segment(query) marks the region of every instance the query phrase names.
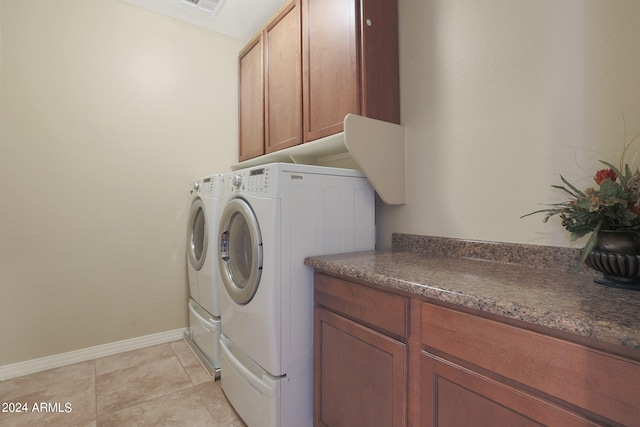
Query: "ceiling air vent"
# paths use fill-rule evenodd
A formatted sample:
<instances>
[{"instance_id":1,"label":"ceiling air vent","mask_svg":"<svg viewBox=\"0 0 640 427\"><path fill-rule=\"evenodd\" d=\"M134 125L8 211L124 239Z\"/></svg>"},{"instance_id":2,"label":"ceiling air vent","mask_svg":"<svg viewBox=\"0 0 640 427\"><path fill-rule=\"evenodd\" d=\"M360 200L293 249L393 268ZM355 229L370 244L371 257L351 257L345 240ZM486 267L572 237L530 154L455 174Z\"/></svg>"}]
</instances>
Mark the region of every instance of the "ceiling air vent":
<instances>
[{"instance_id":1,"label":"ceiling air vent","mask_svg":"<svg viewBox=\"0 0 640 427\"><path fill-rule=\"evenodd\" d=\"M197 10L208 15L214 15L219 9L224 1L225 0L180 0L180 4L185 7Z\"/></svg>"}]
</instances>

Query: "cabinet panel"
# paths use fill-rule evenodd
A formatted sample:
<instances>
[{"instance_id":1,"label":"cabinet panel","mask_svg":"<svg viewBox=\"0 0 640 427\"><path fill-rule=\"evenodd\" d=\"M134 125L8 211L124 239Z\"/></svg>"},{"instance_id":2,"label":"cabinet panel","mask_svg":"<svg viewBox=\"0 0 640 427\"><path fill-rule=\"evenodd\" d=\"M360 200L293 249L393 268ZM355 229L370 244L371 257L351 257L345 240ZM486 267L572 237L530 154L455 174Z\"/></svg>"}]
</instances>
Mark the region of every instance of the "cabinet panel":
<instances>
[{"instance_id":1,"label":"cabinet panel","mask_svg":"<svg viewBox=\"0 0 640 427\"><path fill-rule=\"evenodd\" d=\"M573 343L501 323L423 302L421 311L422 319L422 344L506 378L513 380L624 425L640 425L640 365L636 362L601 352Z\"/></svg>"},{"instance_id":2,"label":"cabinet panel","mask_svg":"<svg viewBox=\"0 0 640 427\"><path fill-rule=\"evenodd\" d=\"M406 350L404 344L322 308L315 308L315 338L314 417L316 425L339 426L406 426L407 401L406 384Z\"/></svg>"},{"instance_id":3,"label":"cabinet panel","mask_svg":"<svg viewBox=\"0 0 640 427\"><path fill-rule=\"evenodd\" d=\"M265 152L269 153L302 143L302 94L301 21L299 0L294 0L286 6L266 28L264 33L265 53Z\"/></svg>"},{"instance_id":4,"label":"cabinet panel","mask_svg":"<svg viewBox=\"0 0 640 427\"><path fill-rule=\"evenodd\" d=\"M343 121L346 114L351 113L360 114L359 95L359 79L357 46L359 37L358 31L357 0L303 0L303 38L304 108L304 125L305 141L313 140L343 131Z\"/></svg>"},{"instance_id":5,"label":"cabinet panel","mask_svg":"<svg viewBox=\"0 0 640 427\"><path fill-rule=\"evenodd\" d=\"M264 154L264 106L262 34L253 40L239 55L239 160L243 161Z\"/></svg>"},{"instance_id":6,"label":"cabinet panel","mask_svg":"<svg viewBox=\"0 0 640 427\"><path fill-rule=\"evenodd\" d=\"M315 292L314 299L316 304L324 306L348 317L355 318L364 323L385 332L393 334L399 337L406 338L408 334L408 298L389 294L349 282L321 274L315 274L314 279Z\"/></svg>"},{"instance_id":7,"label":"cabinet panel","mask_svg":"<svg viewBox=\"0 0 640 427\"><path fill-rule=\"evenodd\" d=\"M399 69L398 36L398 9L396 0L376 1L362 0L362 11L363 15L361 29L362 46L361 61L362 87L361 96L362 111L361 115L368 117L393 123L400 123Z\"/></svg>"},{"instance_id":8,"label":"cabinet panel","mask_svg":"<svg viewBox=\"0 0 640 427\"><path fill-rule=\"evenodd\" d=\"M421 372L422 384L421 409L421 426L457 427L462 426L487 427L504 426L512 426L533 427L537 426L562 427L594 426L594 423L564 409L543 401L454 364L423 351Z\"/></svg>"}]
</instances>

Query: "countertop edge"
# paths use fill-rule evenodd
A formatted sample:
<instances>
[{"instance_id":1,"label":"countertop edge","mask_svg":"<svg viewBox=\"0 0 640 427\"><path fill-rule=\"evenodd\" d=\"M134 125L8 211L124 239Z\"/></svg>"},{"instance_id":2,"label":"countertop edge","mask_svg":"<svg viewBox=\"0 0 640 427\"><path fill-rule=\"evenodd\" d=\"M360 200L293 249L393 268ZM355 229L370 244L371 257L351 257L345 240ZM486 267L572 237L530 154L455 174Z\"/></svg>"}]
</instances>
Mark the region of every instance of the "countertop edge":
<instances>
[{"instance_id":1,"label":"countertop edge","mask_svg":"<svg viewBox=\"0 0 640 427\"><path fill-rule=\"evenodd\" d=\"M475 310L541 327L550 330L599 341L609 345L620 346L632 351L640 350L640 322L636 323L640 317L634 316L615 316L615 309L612 318L607 318L607 313L594 315L579 310L569 313L564 313L561 308L547 307L514 300L497 298L489 293L485 295L481 292L469 293L467 289L451 282L451 286L442 286L443 280L423 280L416 283L413 278L387 272L379 265L384 262L406 262L419 268L430 268L420 263L455 262L463 262L461 258L434 256L405 251L390 250L386 251L372 251L332 256L309 257L305 259L305 264L317 269L349 278L368 282L373 284L468 309ZM562 273L555 272L550 275L575 282L574 286L581 286L596 293L606 291L591 284L593 277L589 275ZM554 296L555 291L552 286L546 286L538 291L549 299L562 298L561 294ZM481 280L490 281L494 278L488 273ZM489 267L494 268L495 263L484 261ZM540 269L531 268L531 270L540 273ZM447 274L439 271L440 278ZM640 308L640 298L635 300ZM483 261L473 260L477 263Z\"/></svg>"}]
</instances>

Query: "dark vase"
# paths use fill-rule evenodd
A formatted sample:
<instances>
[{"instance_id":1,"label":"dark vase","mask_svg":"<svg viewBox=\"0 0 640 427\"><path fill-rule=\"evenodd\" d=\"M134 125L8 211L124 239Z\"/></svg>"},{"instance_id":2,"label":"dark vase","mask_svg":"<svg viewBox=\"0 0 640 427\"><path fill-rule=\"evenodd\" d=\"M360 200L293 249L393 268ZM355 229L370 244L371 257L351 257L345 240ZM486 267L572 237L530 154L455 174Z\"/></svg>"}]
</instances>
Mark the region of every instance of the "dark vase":
<instances>
[{"instance_id":1,"label":"dark vase","mask_svg":"<svg viewBox=\"0 0 640 427\"><path fill-rule=\"evenodd\" d=\"M594 248L585 261L588 266L597 271L602 273L603 277L598 277L594 279L596 283L612 287L636 290L640 290L640 233L632 231L599 231Z\"/></svg>"}]
</instances>

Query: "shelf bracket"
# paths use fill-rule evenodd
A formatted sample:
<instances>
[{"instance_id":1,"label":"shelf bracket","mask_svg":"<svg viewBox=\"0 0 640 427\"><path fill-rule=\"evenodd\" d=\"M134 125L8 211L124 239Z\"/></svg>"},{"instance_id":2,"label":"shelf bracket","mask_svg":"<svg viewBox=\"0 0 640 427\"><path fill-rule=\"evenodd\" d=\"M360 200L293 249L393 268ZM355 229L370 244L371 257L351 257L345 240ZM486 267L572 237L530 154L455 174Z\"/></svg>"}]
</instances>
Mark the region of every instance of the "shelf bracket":
<instances>
[{"instance_id":1,"label":"shelf bracket","mask_svg":"<svg viewBox=\"0 0 640 427\"><path fill-rule=\"evenodd\" d=\"M347 114L344 120L344 141L347 149L359 167L369 180L383 202L393 205L406 204L406 174L405 135L404 126L351 114Z\"/></svg>"}]
</instances>

